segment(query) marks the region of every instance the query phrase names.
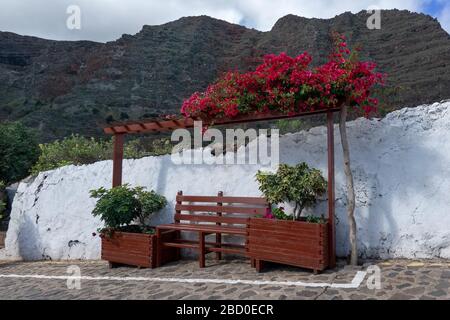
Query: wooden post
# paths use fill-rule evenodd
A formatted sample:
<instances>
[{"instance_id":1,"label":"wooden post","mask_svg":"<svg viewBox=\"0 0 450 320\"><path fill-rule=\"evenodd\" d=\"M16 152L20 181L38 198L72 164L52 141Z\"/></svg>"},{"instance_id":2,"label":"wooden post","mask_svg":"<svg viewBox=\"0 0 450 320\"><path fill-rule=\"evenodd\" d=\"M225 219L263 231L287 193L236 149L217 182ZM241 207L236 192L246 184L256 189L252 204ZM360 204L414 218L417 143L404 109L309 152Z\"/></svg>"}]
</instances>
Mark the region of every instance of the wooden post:
<instances>
[{"instance_id":1,"label":"wooden post","mask_svg":"<svg viewBox=\"0 0 450 320\"><path fill-rule=\"evenodd\" d=\"M205 266L205 257L206 253L205 246L205 233L202 231L200 231L199 234L199 266L200 268L204 268Z\"/></svg>"},{"instance_id":2,"label":"wooden post","mask_svg":"<svg viewBox=\"0 0 450 320\"><path fill-rule=\"evenodd\" d=\"M222 243L222 237L221 233L217 233L216 236L216 242L218 247L221 247ZM221 260L222 258L222 253L220 252L216 252L216 258L217 260ZM223 192L221 191L218 192L218 197L223 197ZM218 202L217 203L218 206L222 206L224 204L221 202L222 201ZM222 216L222 212L217 212L217 216ZM218 222L215 224L219 226L222 224L219 222Z\"/></svg>"},{"instance_id":3,"label":"wooden post","mask_svg":"<svg viewBox=\"0 0 450 320\"><path fill-rule=\"evenodd\" d=\"M262 271L264 263L262 260L258 259L256 259L255 262L255 267L257 272L260 273Z\"/></svg>"},{"instance_id":4,"label":"wooden post","mask_svg":"<svg viewBox=\"0 0 450 320\"><path fill-rule=\"evenodd\" d=\"M126 134L120 133L114 135L114 140L113 163L113 170L112 187L120 186L122 183L122 169L123 155L124 135Z\"/></svg>"},{"instance_id":5,"label":"wooden post","mask_svg":"<svg viewBox=\"0 0 450 320\"><path fill-rule=\"evenodd\" d=\"M336 268L336 258L335 221L335 175L334 132L334 121L333 112L327 112L327 137L328 159L328 211L329 233L329 264L330 268Z\"/></svg>"},{"instance_id":6,"label":"wooden post","mask_svg":"<svg viewBox=\"0 0 450 320\"><path fill-rule=\"evenodd\" d=\"M181 248L175 248L176 250L176 259L179 260L180 260L181 256ZM175 236L177 240L177 241L181 239L181 232L180 230L176 230L175 232ZM182 205L183 201L181 200L176 199L176 204L178 205ZM182 192L181 190L177 192L177 196L182 196L183 194L183 190ZM177 214L181 214L181 210L176 210L175 213ZM178 219L174 219L175 223L179 223L181 221Z\"/></svg>"},{"instance_id":7,"label":"wooden post","mask_svg":"<svg viewBox=\"0 0 450 320\"><path fill-rule=\"evenodd\" d=\"M182 199L176 199L176 205L181 206L183 202ZM183 196L183 190L182 192L181 190L177 192L177 198L182 196ZM181 210L177 209L175 211L176 214L181 214ZM181 221L177 218L174 219L175 223L179 223Z\"/></svg>"},{"instance_id":8,"label":"wooden post","mask_svg":"<svg viewBox=\"0 0 450 320\"><path fill-rule=\"evenodd\" d=\"M162 265L162 252L163 248L162 241L163 234L161 230L162 229L157 228L156 231L157 239L157 243L156 248L157 246L156 257L156 266L159 267Z\"/></svg>"}]
</instances>

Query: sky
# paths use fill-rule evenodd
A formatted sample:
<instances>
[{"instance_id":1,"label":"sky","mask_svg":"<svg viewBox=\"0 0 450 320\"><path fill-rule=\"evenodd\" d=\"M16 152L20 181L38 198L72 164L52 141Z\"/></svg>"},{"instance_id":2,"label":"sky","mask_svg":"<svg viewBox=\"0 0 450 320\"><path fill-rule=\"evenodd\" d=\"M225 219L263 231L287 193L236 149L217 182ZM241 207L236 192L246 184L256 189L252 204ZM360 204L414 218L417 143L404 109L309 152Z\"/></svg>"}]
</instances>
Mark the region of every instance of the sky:
<instances>
[{"instance_id":1,"label":"sky","mask_svg":"<svg viewBox=\"0 0 450 320\"><path fill-rule=\"evenodd\" d=\"M350 11L355 13L373 6L383 9L406 9L411 11L427 13L438 19L444 29L450 33L450 0L275 0L93 0L0 0L0 30L50 39L61 40L90 40L102 42L115 40L123 34L134 34L140 31L143 25L156 25L172 21L184 16L207 15L233 23L239 24L262 31L269 31L278 19L288 14L293 14L309 18L331 18L346 11ZM77 5L80 10L80 19L74 19L73 5ZM69 19L70 28L66 27Z\"/></svg>"}]
</instances>

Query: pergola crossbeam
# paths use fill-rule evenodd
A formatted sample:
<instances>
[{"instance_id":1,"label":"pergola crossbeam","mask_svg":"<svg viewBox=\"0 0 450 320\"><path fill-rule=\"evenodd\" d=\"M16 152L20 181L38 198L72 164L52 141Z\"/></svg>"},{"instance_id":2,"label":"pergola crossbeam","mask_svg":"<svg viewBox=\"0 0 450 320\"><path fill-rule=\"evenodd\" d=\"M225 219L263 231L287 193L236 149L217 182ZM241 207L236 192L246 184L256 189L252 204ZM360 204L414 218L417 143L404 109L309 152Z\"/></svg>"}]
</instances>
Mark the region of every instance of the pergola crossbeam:
<instances>
[{"instance_id":1,"label":"pergola crossbeam","mask_svg":"<svg viewBox=\"0 0 450 320\"><path fill-rule=\"evenodd\" d=\"M165 132L181 128L192 128L197 119L189 118L183 118L181 119L175 119L159 121L152 121L144 122L146 121L123 123L110 126L104 128L104 133L108 134L125 133L130 133L161 132ZM262 121L267 121L293 118L312 115L322 114L332 112L336 112L340 110L340 108L329 108L325 109L321 109L309 111L286 114L285 113L259 114L247 115L229 119L221 119L214 121L213 125L224 125L253 122ZM204 125L210 125L211 123L203 120Z\"/></svg>"}]
</instances>

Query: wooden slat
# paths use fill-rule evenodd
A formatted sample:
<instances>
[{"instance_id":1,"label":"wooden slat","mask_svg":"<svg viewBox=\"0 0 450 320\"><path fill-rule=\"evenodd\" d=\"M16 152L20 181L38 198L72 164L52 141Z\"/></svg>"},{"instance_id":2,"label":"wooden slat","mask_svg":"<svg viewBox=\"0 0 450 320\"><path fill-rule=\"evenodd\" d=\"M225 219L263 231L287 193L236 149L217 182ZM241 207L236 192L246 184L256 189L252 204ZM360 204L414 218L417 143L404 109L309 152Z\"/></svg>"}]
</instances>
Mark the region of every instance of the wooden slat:
<instances>
[{"instance_id":1,"label":"wooden slat","mask_svg":"<svg viewBox=\"0 0 450 320\"><path fill-rule=\"evenodd\" d=\"M137 133L142 131L146 128L144 127L139 123L136 123L134 124L127 125L128 132L137 132Z\"/></svg>"},{"instance_id":2,"label":"wooden slat","mask_svg":"<svg viewBox=\"0 0 450 320\"><path fill-rule=\"evenodd\" d=\"M175 214L175 219L179 221L188 221L205 222L216 223L237 224L247 224L248 222L248 218L242 217L237 217L215 216L197 215L183 214Z\"/></svg>"},{"instance_id":3,"label":"wooden slat","mask_svg":"<svg viewBox=\"0 0 450 320\"><path fill-rule=\"evenodd\" d=\"M104 133L109 134L114 134L115 132L114 127L106 127L108 128L104 128Z\"/></svg>"},{"instance_id":4,"label":"wooden slat","mask_svg":"<svg viewBox=\"0 0 450 320\"><path fill-rule=\"evenodd\" d=\"M220 247L216 247L216 243L209 242L205 242L206 247L204 248L208 252L218 252L238 254L242 254L246 255L247 251L245 246L239 246L237 245L233 246L229 244L224 244ZM189 249L198 249L200 245L198 241L194 241L180 240L182 241L171 242L167 242L163 244L163 246L180 248Z\"/></svg>"},{"instance_id":5,"label":"wooden slat","mask_svg":"<svg viewBox=\"0 0 450 320\"><path fill-rule=\"evenodd\" d=\"M241 244L231 243L223 243L225 242L220 243L209 241L205 241L205 244L211 246L217 247L220 246L230 248L246 248L246 246ZM194 243L198 244L198 240L180 239L174 239L173 241L181 243L190 243L194 244Z\"/></svg>"},{"instance_id":6,"label":"wooden slat","mask_svg":"<svg viewBox=\"0 0 450 320\"><path fill-rule=\"evenodd\" d=\"M206 250L210 252L220 252L234 254L241 254L246 255L247 253L246 249L237 249L217 247L207 247Z\"/></svg>"},{"instance_id":7,"label":"wooden slat","mask_svg":"<svg viewBox=\"0 0 450 320\"><path fill-rule=\"evenodd\" d=\"M116 231L112 233L111 237L107 235L102 236L102 239L110 241L111 240L113 241L117 239L124 240L133 240L141 242L150 242L155 239L156 236L152 234L148 234L138 233L126 232Z\"/></svg>"},{"instance_id":8,"label":"wooden slat","mask_svg":"<svg viewBox=\"0 0 450 320\"><path fill-rule=\"evenodd\" d=\"M177 204L175 207L176 210L196 212L213 212L232 213L253 214L251 215L260 214L265 214L267 208L244 207L225 206L209 205L181 205Z\"/></svg>"},{"instance_id":9,"label":"wooden slat","mask_svg":"<svg viewBox=\"0 0 450 320\"><path fill-rule=\"evenodd\" d=\"M213 225L186 224L178 223L173 223L175 224L161 225L157 227L159 230L164 229L168 229L186 231L203 231L212 233L216 233L218 232L226 234L231 234L246 235L247 233L246 228L220 226L220 227Z\"/></svg>"},{"instance_id":10,"label":"wooden slat","mask_svg":"<svg viewBox=\"0 0 450 320\"><path fill-rule=\"evenodd\" d=\"M305 256L321 256L329 253L324 251L324 247L318 247L317 244L312 246L301 246L295 247L292 245L289 247L280 247L275 245L256 243L251 242L248 246L250 252L266 251L278 254L282 254L291 255L292 257Z\"/></svg>"},{"instance_id":11,"label":"wooden slat","mask_svg":"<svg viewBox=\"0 0 450 320\"><path fill-rule=\"evenodd\" d=\"M299 241L299 239L304 239L308 241L318 241L322 238L314 234L305 234L303 233L299 234L295 234L287 232L281 232L268 230L250 229L252 230L248 231L248 236L260 238L263 237L269 237L267 238L276 237L281 237L284 239L291 241Z\"/></svg>"},{"instance_id":12,"label":"wooden slat","mask_svg":"<svg viewBox=\"0 0 450 320\"><path fill-rule=\"evenodd\" d=\"M102 252L102 259L107 260L114 262L116 262L133 265L138 265L148 263L151 261L151 257L142 255L137 255L133 253L118 252L110 251L106 251Z\"/></svg>"},{"instance_id":13,"label":"wooden slat","mask_svg":"<svg viewBox=\"0 0 450 320\"><path fill-rule=\"evenodd\" d=\"M152 252L150 246L144 247L138 247L131 245L125 245L117 246L115 245L102 243L102 250L114 252L117 251L124 251L128 253L129 254L141 255L145 255L149 256Z\"/></svg>"},{"instance_id":14,"label":"wooden slat","mask_svg":"<svg viewBox=\"0 0 450 320\"><path fill-rule=\"evenodd\" d=\"M287 236L299 237L300 236L307 236L319 238L324 233L319 229L298 228L290 227L292 228L275 225L265 225L267 226L262 225L258 226L259 225L253 225L253 221L248 230L250 233L259 231L260 232L267 232L272 233L283 234Z\"/></svg>"},{"instance_id":15,"label":"wooden slat","mask_svg":"<svg viewBox=\"0 0 450 320\"><path fill-rule=\"evenodd\" d=\"M195 249L199 248L199 244L189 243L170 242L165 242L161 245L168 247L172 247L188 249Z\"/></svg>"},{"instance_id":16,"label":"wooden slat","mask_svg":"<svg viewBox=\"0 0 450 320\"><path fill-rule=\"evenodd\" d=\"M102 259L107 261L129 265L131 265L143 267L152 267L152 261L147 257L136 257L135 255L117 254L109 253L107 254L102 254Z\"/></svg>"},{"instance_id":17,"label":"wooden slat","mask_svg":"<svg viewBox=\"0 0 450 320\"><path fill-rule=\"evenodd\" d=\"M181 119L172 120L154 121L147 121L129 122L114 124L104 128L104 133L108 134L121 133L134 133L157 132L162 132L172 130L179 128L189 128L193 127L194 119L188 118L183 118Z\"/></svg>"},{"instance_id":18,"label":"wooden slat","mask_svg":"<svg viewBox=\"0 0 450 320\"><path fill-rule=\"evenodd\" d=\"M268 205L266 198L256 197L238 197L226 196L222 197L216 196L199 196L181 195L177 195L176 200L186 202L196 202L215 203L219 202L224 203L249 204L253 204L257 205L266 206Z\"/></svg>"},{"instance_id":19,"label":"wooden slat","mask_svg":"<svg viewBox=\"0 0 450 320\"><path fill-rule=\"evenodd\" d=\"M300 112L286 114L281 112L277 113L274 112L269 114L253 114L237 116L237 117L229 119L230 118L224 119L219 119L214 122L214 125L223 125L241 123L245 123L263 121L275 120L300 117L310 115L321 114L331 112L337 112L341 110L342 103L339 102L336 108L326 108L307 111L298 111Z\"/></svg>"},{"instance_id":20,"label":"wooden slat","mask_svg":"<svg viewBox=\"0 0 450 320\"><path fill-rule=\"evenodd\" d=\"M120 239L120 241L126 240L127 242L128 240L133 241L144 242L144 241L148 243L155 239L155 235L139 233L123 232L121 232L117 231L112 234L112 238L109 237L105 235L103 240L110 240L115 241L116 239Z\"/></svg>"},{"instance_id":21,"label":"wooden slat","mask_svg":"<svg viewBox=\"0 0 450 320\"><path fill-rule=\"evenodd\" d=\"M300 257L294 261L289 257L273 255L274 254L266 253L268 254L259 256L259 259L276 263L280 263L305 268L318 270L322 270L326 269L328 263L327 262L326 257L323 259Z\"/></svg>"},{"instance_id":22,"label":"wooden slat","mask_svg":"<svg viewBox=\"0 0 450 320\"><path fill-rule=\"evenodd\" d=\"M252 244L263 245L268 247L277 248L277 247L282 248L291 249L297 251L305 251L310 249L308 248L323 248L322 238L321 240L313 239L307 239L301 238L301 242L289 239L274 237L262 237L250 236L247 238L247 242Z\"/></svg>"},{"instance_id":23,"label":"wooden slat","mask_svg":"<svg viewBox=\"0 0 450 320\"><path fill-rule=\"evenodd\" d=\"M316 249L312 249L307 251L299 251L301 250L296 251L288 249L268 247L269 246L252 244L248 246L250 255L260 257L263 255L272 255L272 259L277 259L283 257L294 260L294 261L300 258L319 258L323 257L324 253L320 251Z\"/></svg>"},{"instance_id":24,"label":"wooden slat","mask_svg":"<svg viewBox=\"0 0 450 320\"><path fill-rule=\"evenodd\" d=\"M137 248L140 250L145 250L149 248L152 242L142 242L122 241L109 241L103 240L102 243L103 244L108 246L120 248L129 247Z\"/></svg>"},{"instance_id":25,"label":"wooden slat","mask_svg":"<svg viewBox=\"0 0 450 320\"><path fill-rule=\"evenodd\" d=\"M138 248L149 248L152 242L146 242L128 241L129 240L121 241L113 241L103 240L102 242L103 244L112 246L121 247L130 246Z\"/></svg>"},{"instance_id":26,"label":"wooden slat","mask_svg":"<svg viewBox=\"0 0 450 320\"><path fill-rule=\"evenodd\" d=\"M250 228L265 230L277 230L285 232L290 232L296 234L310 233L319 235L326 231L328 224L319 224L311 223L296 221L284 221L276 220L272 221L265 219L259 219L253 218L251 224Z\"/></svg>"},{"instance_id":27,"label":"wooden slat","mask_svg":"<svg viewBox=\"0 0 450 320\"><path fill-rule=\"evenodd\" d=\"M125 125L120 125L122 126L118 126L114 127L115 134L116 133L128 133L129 131L126 127Z\"/></svg>"}]
</instances>

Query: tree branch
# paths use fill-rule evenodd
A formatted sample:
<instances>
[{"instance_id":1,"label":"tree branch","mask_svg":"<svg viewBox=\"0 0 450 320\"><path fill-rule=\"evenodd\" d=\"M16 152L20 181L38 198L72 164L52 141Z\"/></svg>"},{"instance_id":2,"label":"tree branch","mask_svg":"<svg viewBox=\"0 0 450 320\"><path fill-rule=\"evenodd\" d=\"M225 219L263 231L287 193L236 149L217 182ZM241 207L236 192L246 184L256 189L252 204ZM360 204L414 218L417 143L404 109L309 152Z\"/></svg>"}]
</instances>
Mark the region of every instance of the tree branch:
<instances>
[{"instance_id":1,"label":"tree branch","mask_svg":"<svg viewBox=\"0 0 450 320\"><path fill-rule=\"evenodd\" d=\"M358 265L357 237L356 232L357 232L355 216L354 217L355 203L355 199L354 182L350 164L350 155L349 146L346 128L346 123L348 110L348 106L344 105L341 110L340 115L340 124L339 124L342 146L343 151L344 169L345 174L346 178L347 196L347 212L349 227L349 239L351 248L350 261L350 265Z\"/></svg>"}]
</instances>

